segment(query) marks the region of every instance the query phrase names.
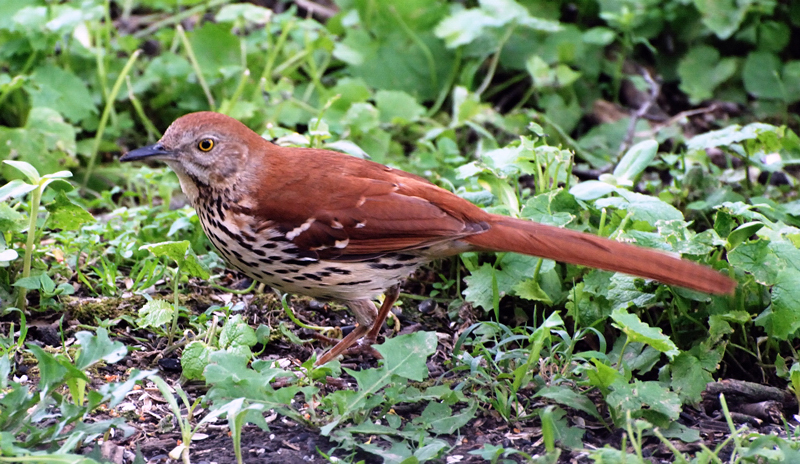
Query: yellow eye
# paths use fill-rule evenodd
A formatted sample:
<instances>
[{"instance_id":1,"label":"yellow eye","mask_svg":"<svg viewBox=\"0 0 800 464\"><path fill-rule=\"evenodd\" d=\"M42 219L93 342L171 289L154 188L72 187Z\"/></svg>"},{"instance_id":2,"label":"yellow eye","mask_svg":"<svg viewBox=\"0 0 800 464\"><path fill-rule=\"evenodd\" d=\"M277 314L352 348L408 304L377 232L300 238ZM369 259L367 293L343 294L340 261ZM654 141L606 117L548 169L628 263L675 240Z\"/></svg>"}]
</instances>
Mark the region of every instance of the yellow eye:
<instances>
[{"instance_id":1,"label":"yellow eye","mask_svg":"<svg viewBox=\"0 0 800 464\"><path fill-rule=\"evenodd\" d=\"M198 147L201 151L206 152L210 151L214 146L214 141L211 139L204 139L199 142L198 143Z\"/></svg>"}]
</instances>

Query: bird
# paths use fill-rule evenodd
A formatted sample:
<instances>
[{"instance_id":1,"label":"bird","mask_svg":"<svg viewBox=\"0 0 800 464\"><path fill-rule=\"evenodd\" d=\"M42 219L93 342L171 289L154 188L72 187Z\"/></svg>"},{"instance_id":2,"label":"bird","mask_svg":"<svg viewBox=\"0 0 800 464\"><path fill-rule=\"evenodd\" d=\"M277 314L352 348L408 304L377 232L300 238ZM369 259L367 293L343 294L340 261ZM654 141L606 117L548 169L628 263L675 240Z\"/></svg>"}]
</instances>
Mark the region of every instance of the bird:
<instances>
[{"instance_id":1,"label":"bird","mask_svg":"<svg viewBox=\"0 0 800 464\"><path fill-rule=\"evenodd\" d=\"M434 260L469 252L513 252L642 277L711 294L732 294L737 281L710 268L666 253L568 229L491 213L421 177L376 162L325 149L285 147L271 143L234 118L215 112L194 112L175 119L157 143L126 152L119 161L162 160L177 174L181 188L198 214L200 224L213 245L233 268L277 291L344 303L354 314L358 325L345 337L315 361L321 366L351 349L376 343L380 329L399 295L400 284L419 267ZM382 294L386 295L379 309L372 301Z\"/></svg>"}]
</instances>

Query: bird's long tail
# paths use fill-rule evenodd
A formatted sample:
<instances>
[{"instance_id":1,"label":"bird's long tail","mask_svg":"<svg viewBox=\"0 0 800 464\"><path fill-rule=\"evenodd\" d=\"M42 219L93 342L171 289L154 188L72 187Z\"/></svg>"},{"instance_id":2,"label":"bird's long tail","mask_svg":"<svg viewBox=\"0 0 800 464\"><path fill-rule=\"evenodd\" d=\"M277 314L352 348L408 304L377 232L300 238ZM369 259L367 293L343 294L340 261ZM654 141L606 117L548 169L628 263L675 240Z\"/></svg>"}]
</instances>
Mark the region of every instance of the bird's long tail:
<instances>
[{"instance_id":1,"label":"bird's long tail","mask_svg":"<svg viewBox=\"0 0 800 464\"><path fill-rule=\"evenodd\" d=\"M510 251L575 264L624 273L656 280L663 283L684 287L712 294L731 294L735 290L736 282L713 269L654 250L627 244L580 232L502 216L492 215L489 222L491 226L489 231L462 239L482 250L491 251Z\"/></svg>"}]
</instances>

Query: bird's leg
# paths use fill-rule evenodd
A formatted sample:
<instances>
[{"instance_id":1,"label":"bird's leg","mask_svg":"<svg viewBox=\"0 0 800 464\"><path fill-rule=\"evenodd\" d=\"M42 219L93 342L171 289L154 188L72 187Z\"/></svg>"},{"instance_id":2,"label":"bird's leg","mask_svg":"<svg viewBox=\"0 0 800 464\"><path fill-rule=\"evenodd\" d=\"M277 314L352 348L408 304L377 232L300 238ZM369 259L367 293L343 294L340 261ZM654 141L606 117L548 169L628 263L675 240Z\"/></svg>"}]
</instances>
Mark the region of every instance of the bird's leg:
<instances>
[{"instance_id":1,"label":"bird's leg","mask_svg":"<svg viewBox=\"0 0 800 464\"><path fill-rule=\"evenodd\" d=\"M347 302L347 306L352 310L357 320L358 324L350 333L314 362L316 366L321 366L334 359L343 353L365 335L372 326L378 314L374 304L369 300L356 300Z\"/></svg>"},{"instance_id":2,"label":"bird's leg","mask_svg":"<svg viewBox=\"0 0 800 464\"><path fill-rule=\"evenodd\" d=\"M348 306L354 313L359 325L347 336L316 361L316 365L322 365L334 359L341 354L358 354L368 352L377 358L381 358L380 354L370 346L377 342L377 336L385 321L389 312L399 297L399 285L395 285L385 292L383 304L377 312L374 304L368 300L349 301Z\"/></svg>"},{"instance_id":3,"label":"bird's leg","mask_svg":"<svg viewBox=\"0 0 800 464\"><path fill-rule=\"evenodd\" d=\"M394 285L385 292L384 296L384 300L370 329L366 336L364 338L363 343L372 344L377 341L377 336L385 321L391 309L398 299L400 294L399 285Z\"/></svg>"}]
</instances>

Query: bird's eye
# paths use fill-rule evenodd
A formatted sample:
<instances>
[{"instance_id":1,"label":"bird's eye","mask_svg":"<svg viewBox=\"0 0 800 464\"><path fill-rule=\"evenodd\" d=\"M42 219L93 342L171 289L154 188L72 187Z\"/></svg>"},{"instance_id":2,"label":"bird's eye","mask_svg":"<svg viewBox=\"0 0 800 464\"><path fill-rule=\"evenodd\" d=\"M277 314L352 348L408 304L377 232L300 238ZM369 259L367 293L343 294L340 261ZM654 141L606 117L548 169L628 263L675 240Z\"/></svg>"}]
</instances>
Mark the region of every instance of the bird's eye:
<instances>
[{"instance_id":1,"label":"bird's eye","mask_svg":"<svg viewBox=\"0 0 800 464\"><path fill-rule=\"evenodd\" d=\"M210 151L214 146L214 141L211 139L204 139L200 141L199 141L197 146L201 151L206 152Z\"/></svg>"}]
</instances>

